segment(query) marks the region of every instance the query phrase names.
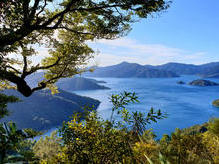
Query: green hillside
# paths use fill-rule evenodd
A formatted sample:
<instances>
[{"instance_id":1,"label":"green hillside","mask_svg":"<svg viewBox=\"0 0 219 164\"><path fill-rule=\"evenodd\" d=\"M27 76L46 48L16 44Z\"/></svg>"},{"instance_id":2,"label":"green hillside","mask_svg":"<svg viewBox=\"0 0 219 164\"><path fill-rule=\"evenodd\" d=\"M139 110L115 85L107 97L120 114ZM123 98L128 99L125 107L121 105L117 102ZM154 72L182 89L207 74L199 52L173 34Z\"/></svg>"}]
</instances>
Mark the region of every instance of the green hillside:
<instances>
[{"instance_id":1,"label":"green hillside","mask_svg":"<svg viewBox=\"0 0 219 164\"><path fill-rule=\"evenodd\" d=\"M91 98L81 96L61 90L60 89L60 93L53 95L47 90L43 90L35 93L31 96L27 98L23 96L15 90L8 90L3 92L9 95L13 95L19 97L20 100L22 100L21 102L10 104L8 106L10 115L0 120L0 122L5 122L12 121L16 123L19 128L32 128L36 130L47 130L61 125L63 121L66 121L70 119L69 117L75 112L81 112L83 107L88 106L94 106L94 109L96 109L100 103L99 101Z\"/></svg>"}]
</instances>

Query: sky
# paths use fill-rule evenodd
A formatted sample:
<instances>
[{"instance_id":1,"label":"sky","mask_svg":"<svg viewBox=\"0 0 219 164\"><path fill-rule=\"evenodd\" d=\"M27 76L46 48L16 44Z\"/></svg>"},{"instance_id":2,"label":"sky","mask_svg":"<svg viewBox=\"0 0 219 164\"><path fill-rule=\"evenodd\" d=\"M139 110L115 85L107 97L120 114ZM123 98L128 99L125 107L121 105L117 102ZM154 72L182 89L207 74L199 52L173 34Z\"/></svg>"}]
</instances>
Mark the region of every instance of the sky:
<instances>
[{"instance_id":1,"label":"sky","mask_svg":"<svg viewBox=\"0 0 219 164\"><path fill-rule=\"evenodd\" d=\"M159 14L155 14L153 18L150 17L132 25L132 30L126 37L115 40L98 40L89 44L94 50L99 51L99 53L90 64L94 63L100 66L105 66L117 64L123 61L134 63L157 65L164 64L170 62L175 62L191 64L202 64L210 62L215 62L219 61L219 50L218 46L219 40L219 0L174 0L170 7L166 12Z\"/></svg>"}]
</instances>

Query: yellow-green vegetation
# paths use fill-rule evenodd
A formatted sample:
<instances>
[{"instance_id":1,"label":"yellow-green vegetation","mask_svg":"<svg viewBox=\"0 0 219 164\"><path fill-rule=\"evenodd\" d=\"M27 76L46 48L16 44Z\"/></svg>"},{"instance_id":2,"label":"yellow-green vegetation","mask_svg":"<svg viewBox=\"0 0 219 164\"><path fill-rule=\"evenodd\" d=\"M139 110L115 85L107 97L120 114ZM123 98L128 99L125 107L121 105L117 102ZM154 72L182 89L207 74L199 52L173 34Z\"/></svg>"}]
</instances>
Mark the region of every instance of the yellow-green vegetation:
<instances>
[{"instance_id":1,"label":"yellow-green vegetation","mask_svg":"<svg viewBox=\"0 0 219 164\"><path fill-rule=\"evenodd\" d=\"M50 163L52 164L55 160L56 162L57 155L63 151L62 149L61 138L57 136L57 131L55 131L51 133L51 136L46 136L45 138L41 138L38 142L34 144L33 149L34 154L35 152L35 156L37 156L41 163Z\"/></svg>"},{"instance_id":2,"label":"yellow-green vegetation","mask_svg":"<svg viewBox=\"0 0 219 164\"><path fill-rule=\"evenodd\" d=\"M219 107L219 99L215 100L211 103L216 107Z\"/></svg>"},{"instance_id":3,"label":"yellow-green vegetation","mask_svg":"<svg viewBox=\"0 0 219 164\"><path fill-rule=\"evenodd\" d=\"M138 112L129 112L127 108L126 108L129 103L135 103L139 101L135 93L129 93L125 92L121 94L111 96L111 101L113 105L112 114L109 121L101 119L95 111L88 109L83 113L75 113L73 116L71 121L64 123L61 129L57 132L52 133L51 136L43 137L36 142L26 141L19 143L17 141L11 142L12 148L18 152L22 157L22 161L26 161L30 163L54 164L59 163L68 164L72 163L76 164L85 163L95 163L99 164L106 163L122 163L127 164L131 163L168 164L200 164L219 163L219 118L214 118L207 123L180 130L181 129L177 129L170 135L164 135L160 140L156 140L155 135L151 130L147 128L148 124L164 118L166 117L160 110L156 111L153 108L146 114ZM7 156L3 162L8 162L9 160ZM120 116L119 120L117 120L118 116Z\"/></svg>"},{"instance_id":4,"label":"yellow-green vegetation","mask_svg":"<svg viewBox=\"0 0 219 164\"><path fill-rule=\"evenodd\" d=\"M155 163L192 164L219 163L219 136L210 130L203 133L198 132L190 134L184 133L183 130L178 129L170 135L164 135L160 141L156 141L153 134L150 130L146 130L142 135L137 135L131 131L122 129L120 130L112 128L106 126L107 122L102 121L98 121L95 114L86 119L86 122L82 123L75 118L63 126L62 137L52 135L48 143L48 137L45 139L42 138L36 143L34 151L38 158L40 163L81 163L85 162L92 163ZM213 121L210 126L217 126Z\"/></svg>"},{"instance_id":5,"label":"yellow-green vegetation","mask_svg":"<svg viewBox=\"0 0 219 164\"><path fill-rule=\"evenodd\" d=\"M112 115L111 119L105 121L100 118L95 111L90 111L86 112L85 116L78 114L74 115L71 121L64 123L62 128L60 130L60 137L54 134L50 137L42 138L36 143L33 150L38 158L40 163L148 163L152 164L161 163L166 164L170 163L177 164L187 164L219 163L219 119L216 118L203 125L197 125L190 128L182 129L183 130L177 129L170 135L164 135L159 141L155 140L155 135L152 131L147 129L147 125L152 122L165 117L166 116L159 111L155 112L152 108L147 115L137 112L129 113L125 106L131 102L137 102L137 98L135 94L127 93L117 95L113 95L110 100L113 104ZM113 116L115 114L121 115L121 121L116 121ZM85 120L80 119L84 116Z\"/></svg>"},{"instance_id":6,"label":"yellow-green vegetation","mask_svg":"<svg viewBox=\"0 0 219 164\"><path fill-rule=\"evenodd\" d=\"M10 122L8 123L0 123L0 163L12 163L20 161L34 161L35 159L34 154L31 148L33 143L25 139L30 138L41 134L31 129L27 129L21 130L17 129L17 128L15 123ZM7 108L7 104L9 103L13 103L19 101L19 99L13 96L9 96L2 94L0 94L0 119L9 114L10 114Z\"/></svg>"}]
</instances>

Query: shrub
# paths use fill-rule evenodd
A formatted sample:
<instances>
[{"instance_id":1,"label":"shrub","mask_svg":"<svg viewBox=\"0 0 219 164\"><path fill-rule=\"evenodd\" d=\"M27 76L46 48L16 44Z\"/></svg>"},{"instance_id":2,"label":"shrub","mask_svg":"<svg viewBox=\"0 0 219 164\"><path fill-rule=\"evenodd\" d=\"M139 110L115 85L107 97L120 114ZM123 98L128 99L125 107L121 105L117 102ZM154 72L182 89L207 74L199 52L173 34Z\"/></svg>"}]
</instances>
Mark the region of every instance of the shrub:
<instances>
[{"instance_id":1,"label":"shrub","mask_svg":"<svg viewBox=\"0 0 219 164\"><path fill-rule=\"evenodd\" d=\"M97 112L89 109L83 113L75 113L73 116L71 121L64 123L60 131L60 137L54 134L50 137L41 138L34 146L34 151L41 163L102 163L141 163L180 164L198 164L219 163L219 157L218 159L219 150L218 125L218 119L215 119L203 125L198 125L181 130L177 129L170 135L165 135L158 141L155 140L156 135L152 133L152 131L147 129L147 125L165 117L165 115L159 110L155 112L153 108L146 114L137 111L135 112L129 112L126 106L130 103L134 103L138 102L137 96L133 93L124 92L118 95L112 95L111 100L113 104L112 112L110 120L103 120L98 116ZM121 119L117 121L114 117L115 114L120 115Z\"/></svg>"},{"instance_id":2,"label":"shrub","mask_svg":"<svg viewBox=\"0 0 219 164\"><path fill-rule=\"evenodd\" d=\"M112 112L110 121L101 119L95 111L89 109L83 113L75 113L73 116L71 121L64 123L60 131L61 140L56 140L53 135L49 138L41 139L34 147L36 155L42 160L39 161L46 163L135 163L142 160L141 159L145 152L146 150L148 155L150 150L155 150L150 154L155 154L157 146L156 142L153 139L153 133L145 132L147 124L154 122L159 119L164 118L164 115L160 111L154 111L153 107L146 115L140 112L132 112L130 113L126 107L130 103L134 103L138 102L138 98L135 93L124 92L118 95L111 95L111 101L113 105ZM121 120L114 120L114 113L121 116ZM47 144L52 147L47 148ZM150 137L150 141L146 140ZM57 143L58 141L58 148L57 149Z\"/></svg>"},{"instance_id":3,"label":"shrub","mask_svg":"<svg viewBox=\"0 0 219 164\"><path fill-rule=\"evenodd\" d=\"M45 138L41 137L36 143L33 147L33 151L35 155L40 161L38 162L45 163L51 163L51 164L58 161L57 159L57 155L62 152L62 146L61 142L62 142L60 137L58 137L57 132L58 131L55 131L51 133L51 136L46 136Z\"/></svg>"}]
</instances>

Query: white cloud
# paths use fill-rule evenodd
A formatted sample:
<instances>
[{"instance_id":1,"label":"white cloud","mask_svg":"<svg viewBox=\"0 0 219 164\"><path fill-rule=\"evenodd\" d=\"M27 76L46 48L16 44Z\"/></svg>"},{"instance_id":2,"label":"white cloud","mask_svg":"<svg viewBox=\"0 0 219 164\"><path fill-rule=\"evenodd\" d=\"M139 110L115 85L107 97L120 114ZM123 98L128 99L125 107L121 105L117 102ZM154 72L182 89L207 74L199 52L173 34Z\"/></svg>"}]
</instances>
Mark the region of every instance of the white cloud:
<instances>
[{"instance_id":1,"label":"white cloud","mask_svg":"<svg viewBox=\"0 0 219 164\"><path fill-rule=\"evenodd\" d=\"M41 60L45 58L50 56L48 50L48 48L38 48L37 50L37 54L30 57L31 60L33 65L36 65L41 63Z\"/></svg>"},{"instance_id":2,"label":"white cloud","mask_svg":"<svg viewBox=\"0 0 219 164\"><path fill-rule=\"evenodd\" d=\"M169 62L180 62L184 63L201 64L201 58L203 58L206 56L206 52L192 52L185 50L177 48L167 46L160 44L143 44L139 43L135 40L134 40L127 38L119 38L121 39L113 40L98 40L89 44L95 49L99 49L100 51L100 55L96 59L100 65L110 65L120 63L117 61L121 61L136 62L142 64L149 64L156 65L163 64Z\"/></svg>"},{"instance_id":3,"label":"white cloud","mask_svg":"<svg viewBox=\"0 0 219 164\"><path fill-rule=\"evenodd\" d=\"M121 38L116 40L98 40L95 42L89 42L88 44L96 50L98 49L101 53L99 55L95 55L94 59L90 60L89 65L94 65L105 66L117 64L126 61L132 63L138 63L143 65L146 64L155 65L164 64L170 62L176 62L194 64L202 64L210 61L208 55L204 52L190 52L182 49L176 48L171 47L159 44L146 44L138 43L138 41L127 38ZM35 56L31 57L33 66L40 63L43 58L50 56L48 52L48 48L36 47L38 52ZM17 57L19 56L14 54L13 57Z\"/></svg>"},{"instance_id":4,"label":"white cloud","mask_svg":"<svg viewBox=\"0 0 219 164\"><path fill-rule=\"evenodd\" d=\"M139 58L132 56L134 57L129 56L131 57L125 56L118 56L110 54L104 54L100 53L102 54L96 56L95 59L90 62L90 66L91 65L106 66L116 64L118 64L124 61L130 62L131 63L135 63L144 64Z\"/></svg>"},{"instance_id":5,"label":"white cloud","mask_svg":"<svg viewBox=\"0 0 219 164\"><path fill-rule=\"evenodd\" d=\"M178 55L178 54L183 52L183 50L175 48L171 48L163 45L157 44L141 44L137 43L137 41L126 38L120 38L122 39L112 40L99 40L97 43L103 44L111 46L120 47L131 49L141 53L154 55L163 57L168 56L174 56Z\"/></svg>"}]
</instances>

